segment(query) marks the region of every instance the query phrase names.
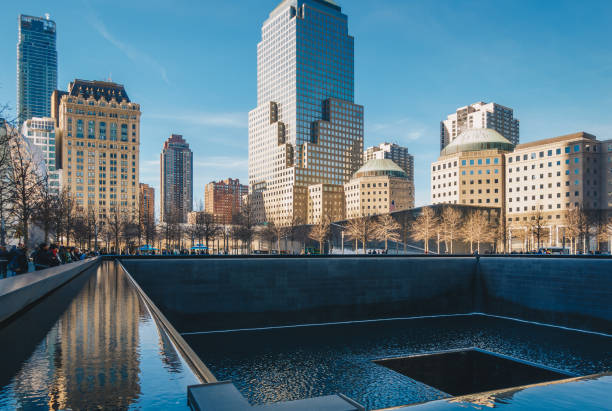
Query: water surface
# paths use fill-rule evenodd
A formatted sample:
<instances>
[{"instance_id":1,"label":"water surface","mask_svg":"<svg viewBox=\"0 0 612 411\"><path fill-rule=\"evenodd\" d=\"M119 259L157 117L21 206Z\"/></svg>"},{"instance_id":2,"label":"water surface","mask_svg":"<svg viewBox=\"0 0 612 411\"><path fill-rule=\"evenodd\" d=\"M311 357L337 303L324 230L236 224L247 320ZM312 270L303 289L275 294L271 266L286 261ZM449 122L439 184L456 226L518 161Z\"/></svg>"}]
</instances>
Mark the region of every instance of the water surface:
<instances>
[{"instance_id":1,"label":"water surface","mask_svg":"<svg viewBox=\"0 0 612 411\"><path fill-rule=\"evenodd\" d=\"M186 402L187 385L199 383L197 379L164 335L159 333L154 321L125 275L114 262L104 262L97 268L92 268L56 291L26 312L0 329L0 352L3 360L0 369L0 409L86 409L96 408L119 409L188 409Z\"/></svg>"},{"instance_id":2,"label":"water surface","mask_svg":"<svg viewBox=\"0 0 612 411\"><path fill-rule=\"evenodd\" d=\"M385 321L379 322L195 335L184 335L186 339L219 380L231 380L252 404L261 404L343 393L370 409L389 407L447 398L447 394L376 364L372 360L383 358L450 349L476 347L582 375L612 370L612 338L478 315L437 318Z\"/></svg>"}]
</instances>

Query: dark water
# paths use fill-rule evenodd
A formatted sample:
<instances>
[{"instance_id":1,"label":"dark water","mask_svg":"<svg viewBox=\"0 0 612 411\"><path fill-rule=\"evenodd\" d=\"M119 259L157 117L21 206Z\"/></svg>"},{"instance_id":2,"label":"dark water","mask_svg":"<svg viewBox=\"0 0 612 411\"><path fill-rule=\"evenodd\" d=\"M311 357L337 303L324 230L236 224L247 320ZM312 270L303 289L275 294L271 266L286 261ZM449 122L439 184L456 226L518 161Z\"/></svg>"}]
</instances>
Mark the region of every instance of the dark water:
<instances>
[{"instance_id":1,"label":"dark water","mask_svg":"<svg viewBox=\"0 0 612 411\"><path fill-rule=\"evenodd\" d=\"M231 380L252 404L259 404L343 393L370 409L389 407L446 398L446 394L374 363L375 359L441 350L476 347L578 374L587 375L612 370L612 338L483 316L461 316L455 317L386 321L382 322L212 334L200 335L185 335L186 339L219 380Z\"/></svg>"},{"instance_id":2,"label":"dark water","mask_svg":"<svg viewBox=\"0 0 612 411\"><path fill-rule=\"evenodd\" d=\"M0 409L92 409L96 408L115 409L187 409L186 398L187 385L199 382L166 339L159 334L154 322L124 274L115 263L107 262L98 267L90 270L53 293L12 322L0 329Z\"/></svg>"}]
</instances>

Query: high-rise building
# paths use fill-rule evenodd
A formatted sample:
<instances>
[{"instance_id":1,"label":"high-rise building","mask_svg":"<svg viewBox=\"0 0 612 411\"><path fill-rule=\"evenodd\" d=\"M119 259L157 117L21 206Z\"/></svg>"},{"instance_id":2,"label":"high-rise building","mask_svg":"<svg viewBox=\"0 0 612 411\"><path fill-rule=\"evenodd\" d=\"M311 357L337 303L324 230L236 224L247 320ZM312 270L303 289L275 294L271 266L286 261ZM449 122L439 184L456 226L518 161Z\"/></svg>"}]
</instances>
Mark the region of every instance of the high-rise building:
<instances>
[{"instance_id":1,"label":"high-rise building","mask_svg":"<svg viewBox=\"0 0 612 411\"><path fill-rule=\"evenodd\" d=\"M19 29L17 51L17 113L19 126L31 117L51 117L51 95L57 87L57 61L56 38L56 25L54 21L50 20L48 14L45 18L23 15L19 15Z\"/></svg>"},{"instance_id":2,"label":"high-rise building","mask_svg":"<svg viewBox=\"0 0 612 411\"><path fill-rule=\"evenodd\" d=\"M374 159L390 159L403 169L407 174L409 179L414 182L414 157L408 153L408 148L397 145L399 144L385 142L377 146L373 146L366 149L364 153L364 162Z\"/></svg>"},{"instance_id":3,"label":"high-rise building","mask_svg":"<svg viewBox=\"0 0 612 411\"><path fill-rule=\"evenodd\" d=\"M160 157L161 187L160 203L161 207L161 220L165 222L172 220L176 222L184 223L187 222L187 214L193 210L193 154L183 136L173 134L165 143Z\"/></svg>"},{"instance_id":4,"label":"high-rise building","mask_svg":"<svg viewBox=\"0 0 612 411\"><path fill-rule=\"evenodd\" d=\"M461 107L454 113L448 116L447 119L441 122L440 133L440 150L443 149L464 131L471 128L488 129L493 129L515 145L519 144L520 136L520 124L519 120L514 118L513 109L494 103L477 102L468 106Z\"/></svg>"},{"instance_id":5,"label":"high-rise building","mask_svg":"<svg viewBox=\"0 0 612 411\"><path fill-rule=\"evenodd\" d=\"M22 133L29 143L32 149L37 151L36 155L45 165L45 172L48 179L48 185L51 192L58 194L61 189L61 184L60 173L56 168L56 124L54 119L49 117L40 118L35 117L26 120L22 127Z\"/></svg>"},{"instance_id":6,"label":"high-rise building","mask_svg":"<svg viewBox=\"0 0 612 411\"><path fill-rule=\"evenodd\" d=\"M102 223L111 215L115 213L135 221L138 217L139 175L140 105L131 101L126 92L124 86L116 83L103 81L89 81L77 79L70 83L67 92L55 90L52 97L52 112L58 129L56 145L61 154L56 160L56 167L61 170L62 184L76 200L76 204L85 211L95 209Z\"/></svg>"},{"instance_id":7,"label":"high-rise building","mask_svg":"<svg viewBox=\"0 0 612 411\"><path fill-rule=\"evenodd\" d=\"M307 221L309 186L323 184L327 187L335 186L338 190L324 191L331 194L342 191L343 185L362 164L363 150L363 107L354 103L354 38L348 34L348 18L332 0L284 0L272 11L262 27L262 38L258 46L258 84L257 107L249 113L249 185L251 193L262 193L264 211L255 215L265 215L265 219L280 225L298 221ZM343 215L344 209L340 202L335 202L339 208L333 213Z\"/></svg>"},{"instance_id":8,"label":"high-rise building","mask_svg":"<svg viewBox=\"0 0 612 411\"><path fill-rule=\"evenodd\" d=\"M432 164L431 204L454 204L502 208L504 204L504 154L513 150L514 145L495 130L487 129L468 129L443 149L438 160Z\"/></svg>"},{"instance_id":9,"label":"high-rise building","mask_svg":"<svg viewBox=\"0 0 612 411\"><path fill-rule=\"evenodd\" d=\"M155 193L154 188L147 184L141 183L139 185L139 197L140 217L141 221L151 223L155 223Z\"/></svg>"},{"instance_id":10,"label":"high-rise building","mask_svg":"<svg viewBox=\"0 0 612 411\"><path fill-rule=\"evenodd\" d=\"M357 171L353 177L344 187L346 202L346 218L350 219L362 217L379 215L414 208L414 184L408 177L407 173L394 162L388 159L372 159Z\"/></svg>"},{"instance_id":11,"label":"high-rise building","mask_svg":"<svg viewBox=\"0 0 612 411\"><path fill-rule=\"evenodd\" d=\"M217 182L214 181L209 183L205 186L205 212L214 216L216 222L220 224L230 224L234 215L239 213L242 207L243 198L248 192L248 186L240 184L239 180L230 178L225 180Z\"/></svg>"}]
</instances>

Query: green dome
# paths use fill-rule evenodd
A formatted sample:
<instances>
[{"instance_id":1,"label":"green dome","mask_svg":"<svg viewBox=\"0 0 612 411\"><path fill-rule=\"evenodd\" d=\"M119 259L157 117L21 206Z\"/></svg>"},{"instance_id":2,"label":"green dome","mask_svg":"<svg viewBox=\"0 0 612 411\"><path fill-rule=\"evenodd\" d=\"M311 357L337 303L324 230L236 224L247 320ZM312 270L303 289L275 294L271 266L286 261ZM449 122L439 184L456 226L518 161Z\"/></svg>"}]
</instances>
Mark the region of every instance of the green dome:
<instances>
[{"instance_id":1,"label":"green dome","mask_svg":"<svg viewBox=\"0 0 612 411\"><path fill-rule=\"evenodd\" d=\"M407 178L407 173L393 161L388 159L372 159L362 166L355 174L355 178L365 177L370 176L383 176L402 177Z\"/></svg>"},{"instance_id":2,"label":"green dome","mask_svg":"<svg viewBox=\"0 0 612 411\"><path fill-rule=\"evenodd\" d=\"M515 148L513 144L499 133L492 129L472 128L464 131L441 151L441 156L469 151L476 151L496 149L507 151L511 151Z\"/></svg>"}]
</instances>

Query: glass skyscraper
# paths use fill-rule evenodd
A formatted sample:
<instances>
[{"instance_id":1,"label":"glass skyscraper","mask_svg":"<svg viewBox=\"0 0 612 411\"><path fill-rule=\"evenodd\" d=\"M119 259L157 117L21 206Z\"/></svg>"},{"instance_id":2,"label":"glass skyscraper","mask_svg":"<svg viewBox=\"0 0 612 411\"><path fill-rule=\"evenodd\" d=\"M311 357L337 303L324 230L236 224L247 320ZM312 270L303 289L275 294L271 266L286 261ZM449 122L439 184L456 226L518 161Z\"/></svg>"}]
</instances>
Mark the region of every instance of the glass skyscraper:
<instances>
[{"instance_id":1,"label":"glass skyscraper","mask_svg":"<svg viewBox=\"0 0 612 411\"><path fill-rule=\"evenodd\" d=\"M193 210L193 154L183 136L172 134L170 138L165 142L160 158L160 165L161 193L160 197L161 215L162 222L176 222L183 223L187 222L187 214Z\"/></svg>"},{"instance_id":2,"label":"glass skyscraper","mask_svg":"<svg viewBox=\"0 0 612 411\"><path fill-rule=\"evenodd\" d=\"M57 62L56 39L56 24L47 17L43 18L24 15L19 15L19 32L17 50L17 117L20 125L30 118L35 117L51 117L51 95L57 87Z\"/></svg>"},{"instance_id":3,"label":"glass skyscraper","mask_svg":"<svg viewBox=\"0 0 612 411\"><path fill-rule=\"evenodd\" d=\"M348 18L332 0L283 0L271 13L262 28L262 39L258 45L258 106L249 113L249 183L252 196L262 195L265 219L281 225L296 221L316 223L309 215L313 213L320 216L341 219L344 212L343 185L362 164L363 148L363 107L354 103L354 38L348 34Z\"/></svg>"}]
</instances>

